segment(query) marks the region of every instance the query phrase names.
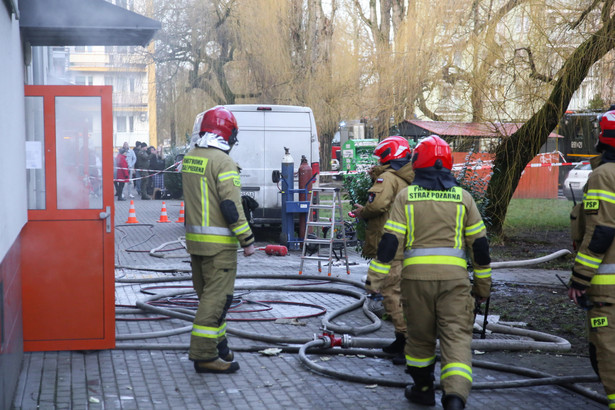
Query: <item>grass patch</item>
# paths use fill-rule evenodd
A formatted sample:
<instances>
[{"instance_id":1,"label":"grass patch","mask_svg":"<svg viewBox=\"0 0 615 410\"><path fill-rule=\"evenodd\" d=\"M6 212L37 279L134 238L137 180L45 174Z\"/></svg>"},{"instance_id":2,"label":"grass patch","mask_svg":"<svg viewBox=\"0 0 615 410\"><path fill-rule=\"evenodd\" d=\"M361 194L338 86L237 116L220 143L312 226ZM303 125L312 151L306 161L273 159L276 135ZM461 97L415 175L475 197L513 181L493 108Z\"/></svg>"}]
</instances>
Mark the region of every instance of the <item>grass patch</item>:
<instances>
[{"instance_id":1,"label":"grass patch","mask_svg":"<svg viewBox=\"0 0 615 410\"><path fill-rule=\"evenodd\" d=\"M512 199L509 205L505 220L503 227L504 231L520 229L541 231L546 229L551 230L569 229L570 220L569 215L572 208L572 202L566 200L556 199Z\"/></svg>"}]
</instances>

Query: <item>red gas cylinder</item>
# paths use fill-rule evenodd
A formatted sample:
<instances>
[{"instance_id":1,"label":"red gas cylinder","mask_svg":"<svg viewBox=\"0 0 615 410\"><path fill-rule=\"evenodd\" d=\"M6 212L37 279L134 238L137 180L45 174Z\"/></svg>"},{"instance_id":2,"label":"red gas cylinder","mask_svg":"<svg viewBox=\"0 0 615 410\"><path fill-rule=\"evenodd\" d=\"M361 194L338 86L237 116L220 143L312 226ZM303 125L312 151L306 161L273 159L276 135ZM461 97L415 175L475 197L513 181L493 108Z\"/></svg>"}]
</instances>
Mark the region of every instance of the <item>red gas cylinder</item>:
<instances>
[{"instance_id":1,"label":"red gas cylinder","mask_svg":"<svg viewBox=\"0 0 615 410\"><path fill-rule=\"evenodd\" d=\"M266 254L272 256L270 255L279 256L285 256L288 254L288 250L285 246L279 245L267 245L264 249Z\"/></svg>"},{"instance_id":2,"label":"red gas cylinder","mask_svg":"<svg viewBox=\"0 0 615 410\"><path fill-rule=\"evenodd\" d=\"M307 158L303 155L302 155L300 164L298 172L298 177L299 189L306 189L311 192L312 184L311 182L308 184L312 177L312 167L308 163ZM306 222L307 214L304 213L299 215L299 238L304 238L305 236ZM299 194L299 201L307 201L308 197L306 194Z\"/></svg>"}]
</instances>

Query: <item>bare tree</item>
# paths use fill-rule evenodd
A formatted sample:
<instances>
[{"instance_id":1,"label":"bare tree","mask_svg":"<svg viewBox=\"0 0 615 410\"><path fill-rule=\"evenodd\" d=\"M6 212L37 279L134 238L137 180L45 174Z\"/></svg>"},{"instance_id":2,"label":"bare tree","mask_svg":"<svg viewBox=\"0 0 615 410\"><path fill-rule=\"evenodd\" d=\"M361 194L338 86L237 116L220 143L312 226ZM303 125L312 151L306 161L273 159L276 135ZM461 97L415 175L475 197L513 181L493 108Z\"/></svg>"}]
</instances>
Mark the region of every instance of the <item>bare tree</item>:
<instances>
[{"instance_id":1,"label":"bare tree","mask_svg":"<svg viewBox=\"0 0 615 410\"><path fill-rule=\"evenodd\" d=\"M158 73L159 122L165 125L158 125L162 133L167 129L173 144L178 142L178 134L184 134L189 131L194 115L194 107L201 109L214 105L235 103L237 96L230 88L226 73L225 66L233 60L236 47L235 39L228 25L236 0L178 0L156 2L154 16L163 23L163 28L157 35L157 44L155 57ZM194 104L195 97L198 102Z\"/></svg>"},{"instance_id":2,"label":"bare tree","mask_svg":"<svg viewBox=\"0 0 615 410\"><path fill-rule=\"evenodd\" d=\"M587 37L566 59L553 82L550 95L541 108L514 134L507 138L497 147L492 178L487 191L488 203L486 210L487 223L491 234L501 234L503 223L510 201L525 167L538 152L563 115L574 93L584 80L591 67L615 47L615 17L612 10L613 0L605 0L601 10L601 27ZM590 12L598 7L598 2L593 2L578 19L583 21ZM572 27L579 26L577 21Z\"/></svg>"}]
</instances>

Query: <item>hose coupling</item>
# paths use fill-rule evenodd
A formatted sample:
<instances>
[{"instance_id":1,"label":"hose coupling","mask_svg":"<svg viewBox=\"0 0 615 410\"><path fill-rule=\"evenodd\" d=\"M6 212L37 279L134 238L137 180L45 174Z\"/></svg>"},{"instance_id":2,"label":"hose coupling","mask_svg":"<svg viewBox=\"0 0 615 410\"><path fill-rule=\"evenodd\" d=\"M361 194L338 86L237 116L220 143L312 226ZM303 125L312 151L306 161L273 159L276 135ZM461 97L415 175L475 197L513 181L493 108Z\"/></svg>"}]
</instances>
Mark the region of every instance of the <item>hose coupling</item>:
<instances>
[{"instance_id":1,"label":"hose coupling","mask_svg":"<svg viewBox=\"0 0 615 410\"><path fill-rule=\"evenodd\" d=\"M315 336L315 340L323 340L323 347L328 348L332 348L337 346L346 348L351 346L351 336L345 334L340 337L336 337L333 332L327 331L329 330L324 330L320 336Z\"/></svg>"}]
</instances>

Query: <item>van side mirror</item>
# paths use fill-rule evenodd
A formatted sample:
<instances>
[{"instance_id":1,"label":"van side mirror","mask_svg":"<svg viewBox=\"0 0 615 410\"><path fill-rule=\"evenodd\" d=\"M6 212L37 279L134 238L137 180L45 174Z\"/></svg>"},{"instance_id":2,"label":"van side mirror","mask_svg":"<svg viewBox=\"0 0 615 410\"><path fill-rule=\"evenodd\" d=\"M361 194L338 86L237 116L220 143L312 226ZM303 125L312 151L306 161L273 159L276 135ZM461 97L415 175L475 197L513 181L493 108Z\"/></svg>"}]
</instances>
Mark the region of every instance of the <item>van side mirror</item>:
<instances>
[{"instance_id":1,"label":"van side mirror","mask_svg":"<svg viewBox=\"0 0 615 410\"><path fill-rule=\"evenodd\" d=\"M281 172L278 170L274 170L272 173L272 182L277 184L280 181L281 177Z\"/></svg>"}]
</instances>

